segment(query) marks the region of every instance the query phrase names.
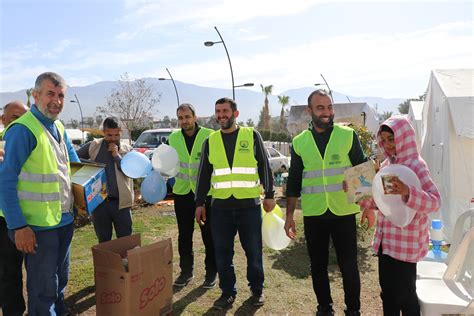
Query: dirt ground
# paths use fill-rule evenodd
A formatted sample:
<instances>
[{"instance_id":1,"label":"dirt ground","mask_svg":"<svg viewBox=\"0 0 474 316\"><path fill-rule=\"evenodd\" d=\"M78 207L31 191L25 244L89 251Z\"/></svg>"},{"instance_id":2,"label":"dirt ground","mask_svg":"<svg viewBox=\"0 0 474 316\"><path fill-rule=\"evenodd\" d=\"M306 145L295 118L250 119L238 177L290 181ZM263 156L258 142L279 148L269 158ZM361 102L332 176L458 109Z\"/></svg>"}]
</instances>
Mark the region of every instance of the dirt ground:
<instances>
[{"instance_id":1,"label":"dirt ground","mask_svg":"<svg viewBox=\"0 0 474 316\"><path fill-rule=\"evenodd\" d=\"M237 236L235 246L234 264L236 269L238 293L236 301L231 309L223 312L212 309L212 303L221 295L218 287L206 291L200 287L204 278L204 247L199 232L195 231L194 238L195 260L194 279L185 287L181 289L174 289L173 303L174 315L314 315L317 305L312 286L309 264L305 242L300 228L299 238L287 248L281 251L274 251L265 247L264 252L265 286L265 305L257 309L251 306L249 299L250 295L246 279L246 265L245 256ZM377 266L377 259L370 248L371 237L366 234L359 240L359 267L361 279L361 311L363 315L382 315L381 303L379 293ZM71 309L72 315L95 315L95 303L94 286L89 286L76 293L66 292L66 301ZM335 259L334 250L330 249L330 264L328 268L336 315L343 315L344 306L344 294L342 288L342 279ZM165 216L174 217L173 203L138 208L134 210L134 217ZM177 227L172 228L163 233L160 238L172 237L174 256L174 278L179 274L179 258L177 248ZM281 191L277 191L277 201L285 215L286 200L281 195ZM298 209L295 216L301 219L301 213Z\"/></svg>"}]
</instances>

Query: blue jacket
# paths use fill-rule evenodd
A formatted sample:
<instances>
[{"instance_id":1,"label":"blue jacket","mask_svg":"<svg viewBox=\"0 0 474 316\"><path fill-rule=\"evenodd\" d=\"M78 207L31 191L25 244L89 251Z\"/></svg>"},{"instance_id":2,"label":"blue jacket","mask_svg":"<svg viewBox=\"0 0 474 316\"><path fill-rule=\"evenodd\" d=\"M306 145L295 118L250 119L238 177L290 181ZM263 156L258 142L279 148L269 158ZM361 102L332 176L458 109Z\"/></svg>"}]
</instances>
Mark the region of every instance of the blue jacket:
<instances>
[{"instance_id":1,"label":"blue jacket","mask_svg":"<svg viewBox=\"0 0 474 316\"><path fill-rule=\"evenodd\" d=\"M4 142L6 140L4 162L0 164L0 206L4 213L8 228L12 230L27 226L26 221L22 213L17 193L18 176L22 167L37 144L34 136L29 129L22 125L13 123L3 137ZM55 139L59 141L59 133L53 121L42 114L34 104L31 108L32 114L42 123ZM58 225L50 227L43 227L31 226L32 229L36 231L52 229L67 225L73 222L73 217L72 213L63 213L61 221ZM71 162L79 162L79 158L74 150L70 141L65 132L63 136L68 152L69 158Z\"/></svg>"}]
</instances>

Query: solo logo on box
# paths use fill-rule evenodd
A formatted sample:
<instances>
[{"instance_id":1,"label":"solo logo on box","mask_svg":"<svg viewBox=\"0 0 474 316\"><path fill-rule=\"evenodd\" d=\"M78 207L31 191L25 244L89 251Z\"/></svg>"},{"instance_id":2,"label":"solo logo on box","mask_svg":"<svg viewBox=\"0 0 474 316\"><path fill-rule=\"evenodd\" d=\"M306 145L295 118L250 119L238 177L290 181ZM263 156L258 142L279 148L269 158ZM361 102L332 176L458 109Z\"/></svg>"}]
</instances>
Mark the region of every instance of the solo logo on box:
<instances>
[{"instance_id":1,"label":"solo logo on box","mask_svg":"<svg viewBox=\"0 0 474 316\"><path fill-rule=\"evenodd\" d=\"M107 292L103 292L101 296L101 303L104 304L113 304L121 302L122 298L122 296L121 294L114 291L113 291L109 293Z\"/></svg>"},{"instance_id":2,"label":"solo logo on box","mask_svg":"<svg viewBox=\"0 0 474 316\"><path fill-rule=\"evenodd\" d=\"M144 288L143 290L140 297L140 309L142 309L146 307L148 303L154 299L164 288L166 283L166 279L163 277L155 279L155 280L151 286L152 287Z\"/></svg>"}]
</instances>

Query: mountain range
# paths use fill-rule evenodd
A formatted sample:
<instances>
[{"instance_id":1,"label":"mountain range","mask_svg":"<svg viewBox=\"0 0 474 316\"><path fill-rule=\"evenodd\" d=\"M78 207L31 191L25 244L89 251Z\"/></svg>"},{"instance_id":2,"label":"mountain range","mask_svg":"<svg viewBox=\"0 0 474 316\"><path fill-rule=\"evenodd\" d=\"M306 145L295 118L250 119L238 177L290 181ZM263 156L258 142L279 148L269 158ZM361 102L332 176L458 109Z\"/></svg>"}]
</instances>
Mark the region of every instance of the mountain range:
<instances>
[{"instance_id":1,"label":"mountain range","mask_svg":"<svg viewBox=\"0 0 474 316\"><path fill-rule=\"evenodd\" d=\"M74 103L69 102L75 100L74 95L76 94L81 104L84 118L97 116L96 107L106 105L106 100L113 90L118 88L118 81L103 81L86 86L68 87L65 108L60 116L64 122L68 122L73 118L80 121L80 114L79 107ZM211 116L214 112L214 105L216 100L225 96L232 97L232 89L225 89L205 87L178 81L175 81L179 95L180 103L190 103L194 105L198 116L203 117ZM165 116L172 118L176 115L177 100L173 85L170 80L159 80L155 78L144 78L146 84L152 87L153 91L159 98L159 102L155 108L154 119L161 119ZM264 101L264 93L242 88L235 88L236 100L240 114L238 121L246 121L250 118L257 123ZM365 102L372 106L381 114L387 111L398 113L398 105L407 98L390 98L355 96L333 91L334 103L361 102ZM290 96L289 105L298 105L307 104L307 97L315 88L310 86L286 91L280 94ZM26 88L15 92L0 92L0 107L13 100L18 100L26 102ZM271 115L276 116L280 115L281 108L276 95L268 95Z\"/></svg>"}]
</instances>

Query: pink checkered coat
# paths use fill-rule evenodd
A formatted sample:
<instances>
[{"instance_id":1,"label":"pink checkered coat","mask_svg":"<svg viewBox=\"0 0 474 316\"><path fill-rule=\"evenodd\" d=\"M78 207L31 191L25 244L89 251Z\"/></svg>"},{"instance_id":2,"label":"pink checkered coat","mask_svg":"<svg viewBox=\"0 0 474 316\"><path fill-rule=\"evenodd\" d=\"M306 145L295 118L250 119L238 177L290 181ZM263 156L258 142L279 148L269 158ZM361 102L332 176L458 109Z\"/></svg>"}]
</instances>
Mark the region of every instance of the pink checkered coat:
<instances>
[{"instance_id":1,"label":"pink checkered coat","mask_svg":"<svg viewBox=\"0 0 474 316\"><path fill-rule=\"evenodd\" d=\"M412 209L416 210L416 214L410 224L402 228L395 226L379 211L373 245L375 251L378 252L381 242L384 255L388 255L398 260L412 263L420 261L428 252L429 240L429 228L430 224L429 220L428 213L435 212L440 208L440 195L436 186L433 182L426 163L419 154L416 145L414 129L406 118L399 116L388 118L382 125L386 125L394 131L394 138L397 156L389 157L388 153L383 150L382 141L380 137L380 128L377 136L379 145L387 158L382 162L381 169L393 163L405 165L415 172L419 179L421 184L421 190L417 190L414 186L409 186L409 197L405 204ZM367 199L360 203L362 209L372 208L378 209L373 199Z\"/></svg>"}]
</instances>

